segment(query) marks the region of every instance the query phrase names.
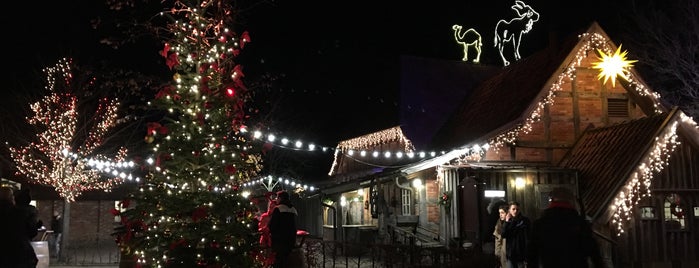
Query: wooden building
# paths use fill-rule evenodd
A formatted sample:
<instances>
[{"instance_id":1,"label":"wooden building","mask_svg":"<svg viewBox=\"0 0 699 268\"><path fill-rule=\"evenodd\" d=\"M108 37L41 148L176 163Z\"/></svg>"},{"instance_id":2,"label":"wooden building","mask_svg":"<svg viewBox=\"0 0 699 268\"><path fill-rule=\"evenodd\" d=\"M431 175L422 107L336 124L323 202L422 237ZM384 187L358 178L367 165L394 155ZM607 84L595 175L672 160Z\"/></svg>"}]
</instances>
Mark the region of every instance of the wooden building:
<instances>
[{"instance_id":1,"label":"wooden building","mask_svg":"<svg viewBox=\"0 0 699 268\"><path fill-rule=\"evenodd\" d=\"M364 205L341 214L339 227L348 223L346 217L356 213L368 218L366 232L376 232L371 241L408 242L427 245L474 247L487 253L496 215L489 208L504 200L522 202L524 214L535 220L548 203L548 191L555 186L566 186L578 193L580 209L593 223L609 267L696 267L699 263L699 132L695 122L679 110L663 106L657 93L650 89L633 69L613 84L598 79L598 50L611 55L618 48L597 23L593 23L590 27L566 39L553 39L548 47L487 76L471 88L464 88L463 101L452 109L444 123L434 134L430 147L443 152L431 157L376 164L370 160L348 155L350 151L382 151L394 141L382 135L364 143L368 148L338 147L337 162L354 168L330 172L336 183L322 189L334 205L350 197ZM405 154L418 152L406 147L391 147ZM428 88L435 85L423 82L422 87ZM361 188L362 199L354 199Z\"/></svg>"}]
</instances>

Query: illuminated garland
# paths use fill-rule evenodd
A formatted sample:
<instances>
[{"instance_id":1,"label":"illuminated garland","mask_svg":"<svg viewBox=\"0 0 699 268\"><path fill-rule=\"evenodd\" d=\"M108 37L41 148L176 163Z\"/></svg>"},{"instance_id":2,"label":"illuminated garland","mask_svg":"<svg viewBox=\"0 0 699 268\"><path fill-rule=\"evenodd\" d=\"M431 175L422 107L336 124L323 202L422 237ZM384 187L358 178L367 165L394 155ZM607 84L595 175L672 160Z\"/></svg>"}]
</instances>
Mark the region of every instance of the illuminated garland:
<instances>
[{"instance_id":1,"label":"illuminated garland","mask_svg":"<svg viewBox=\"0 0 699 268\"><path fill-rule=\"evenodd\" d=\"M261 186L268 192L272 192L277 185L282 184L288 185L292 187L297 191L308 191L313 192L319 189L314 186L302 183L301 181L297 180L279 177L275 179L274 177L270 176L265 176L265 177L248 182L243 184L244 187L253 187L257 185Z\"/></svg>"},{"instance_id":2,"label":"illuminated garland","mask_svg":"<svg viewBox=\"0 0 699 268\"><path fill-rule=\"evenodd\" d=\"M676 123L670 132L665 135L663 139L657 141L653 151L637 169L632 179L618 194L612 207L614 211L614 222L617 226L619 236L623 231L623 221L630 219L630 212L639 199L650 194L649 188L651 184L654 172L659 172L667 163L673 150L679 143L676 139ZM596 49L608 55L615 53L607 40L600 33L583 33L580 37L583 42L581 48L577 51L571 64L561 73L553 84L545 97L537 103L536 107L523 123L510 130L498 135L488 142L495 151L507 144L515 144L515 140L521 135L529 133L532 129L532 125L540 120L545 106L554 104L555 91L560 91L565 81L571 81L575 76L575 71L588 56L589 52ZM650 90L636 80L634 74L629 72L623 77L628 80L628 85L640 95L650 97L653 101L655 113L661 113L660 94ZM691 118L681 113L682 122L687 122L696 128L696 123ZM642 189L646 190L645 194L640 194Z\"/></svg>"},{"instance_id":3,"label":"illuminated garland","mask_svg":"<svg viewBox=\"0 0 699 268\"><path fill-rule=\"evenodd\" d=\"M612 48L609 44L607 39L598 33L584 33L579 37L583 42L582 46L576 53L574 58L571 63L557 78L543 99L537 103L535 108L523 123L506 132L499 134L488 142L496 152L506 144L515 144L515 139L521 135L529 133L532 129L532 125L540 120L544 110L547 105L553 105L554 101L555 93L562 90L562 85L567 81L572 81L575 77L575 71L581 64L584 59L588 57L589 52L594 51L598 49L609 54L613 53ZM635 80L633 73L627 77L629 82L630 87L643 96L650 96L654 101L654 106L656 114L662 112L659 100L661 96L657 93L651 91Z\"/></svg>"},{"instance_id":4,"label":"illuminated garland","mask_svg":"<svg viewBox=\"0 0 699 268\"><path fill-rule=\"evenodd\" d=\"M351 139L342 141L338 144L335 150L334 160L330 170L329 175L332 175L337 165L338 157L340 153L350 150L361 149L367 149L380 144L384 144L390 142L399 142L404 147L402 152L410 153L414 151L415 149L411 141L403 134L402 129L398 126Z\"/></svg>"},{"instance_id":5,"label":"illuminated garland","mask_svg":"<svg viewBox=\"0 0 699 268\"><path fill-rule=\"evenodd\" d=\"M661 138L657 139L652 149L641 164L637 167L630 180L621 190L617 195L612 206L612 210L614 210L613 219L613 223L617 225L617 235L621 235L624 232L623 227L623 221L629 221L633 215L633 208L637 205L641 198L651 196L650 190L654 174L660 173L668 163L671 154L680 143L677 139L676 131L678 123L676 120Z\"/></svg>"},{"instance_id":6,"label":"illuminated garland","mask_svg":"<svg viewBox=\"0 0 699 268\"><path fill-rule=\"evenodd\" d=\"M129 168L129 164L123 164L126 154L126 150L123 146L112 161L104 155L94 154L94 150L102 145L107 131L116 125L117 109L119 104L116 100L100 99L97 110L92 117L97 124L89 129L87 138L83 141L77 141L76 132L78 116L77 107L77 97L69 92L59 93L56 87L60 85L68 88L72 85L74 76L71 70L71 61L67 59L61 59L55 66L44 70L47 74L47 89L50 93L41 100L30 105L34 115L27 118L28 123L38 129L43 129L37 135L38 140L21 147L9 147L11 156L16 165L18 175L23 175L33 181L53 186L60 196L69 202L74 201L82 192L96 189L109 190L124 179L131 176L119 169ZM103 179L101 172L106 171L111 175L115 176L111 179ZM99 165L101 170L92 168ZM81 144L77 148L73 148L77 144Z\"/></svg>"}]
</instances>

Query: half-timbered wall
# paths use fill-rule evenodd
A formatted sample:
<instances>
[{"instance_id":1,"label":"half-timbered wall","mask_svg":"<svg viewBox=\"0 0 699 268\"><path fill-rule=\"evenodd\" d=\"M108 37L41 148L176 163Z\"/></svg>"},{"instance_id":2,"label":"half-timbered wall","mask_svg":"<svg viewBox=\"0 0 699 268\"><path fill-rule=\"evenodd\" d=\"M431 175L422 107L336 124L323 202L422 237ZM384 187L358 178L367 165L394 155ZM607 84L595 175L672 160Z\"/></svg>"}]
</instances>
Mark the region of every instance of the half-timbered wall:
<instances>
[{"instance_id":1,"label":"half-timbered wall","mask_svg":"<svg viewBox=\"0 0 699 268\"><path fill-rule=\"evenodd\" d=\"M599 127L639 118L645 116L641 110L630 98L628 93L621 83L616 83L614 87L609 83L605 84L597 78L599 71L590 67L597 59L594 52L590 54L576 70L574 79L565 81L561 86L560 90L555 92L553 104L545 108L540 120L532 124L531 130L527 133L521 133L518 137L514 148L489 151L486 155L484 161L546 162L555 165L572 146L578 137L589 127ZM551 85L546 85L544 89L549 89Z\"/></svg>"}]
</instances>

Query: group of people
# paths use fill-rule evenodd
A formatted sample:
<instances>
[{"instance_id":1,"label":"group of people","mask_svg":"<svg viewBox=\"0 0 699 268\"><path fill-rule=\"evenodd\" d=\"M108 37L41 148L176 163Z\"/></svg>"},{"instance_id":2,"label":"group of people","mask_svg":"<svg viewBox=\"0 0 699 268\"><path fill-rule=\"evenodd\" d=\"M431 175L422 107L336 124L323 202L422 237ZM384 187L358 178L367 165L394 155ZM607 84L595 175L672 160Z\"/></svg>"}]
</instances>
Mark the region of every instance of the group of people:
<instances>
[{"instance_id":1,"label":"group of people","mask_svg":"<svg viewBox=\"0 0 699 268\"><path fill-rule=\"evenodd\" d=\"M495 254L498 259L498 266L505 268L545 267L590 267L605 267L599 248L593 234L590 222L577 211L575 195L568 189L564 187L557 187L550 192L549 205L538 219L532 221L521 213L519 203L513 201L498 208L499 216L493 234L495 238Z\"/></svg>"},{"instance_id":2,"label":"group of people","mask_svg":"<svg viewBox=\"0 0 699 268\"><path fill-rule=\"evenodd\" d=\"M15 191L12 187L6 186L0 187L0 220L0 248L0 268L19 268L36 267L39 261L31 242L39 234L39 229L43 229L43 223L38 217L38 210L35 206L31 205L31 196L29 188L23 188ZM58 250L62 228L60 213L55 213L51 223L51 227L54 232L52 239L54 249Z\"/></svg>"},{"instance_id":3,"label":"group of people","mask_svg":"<svg viewBox=\"0 0 699 268\"><path fill-rule=\"evenodd\" d=\"M38 259L32 246L31 241L38 233L38 228L40 224L36 207L30 205L31 198L28 191L19 191L16 196L12 187L4 186L0 188L0 230L0 253L0 268L35 268L38 262Z\"/></svg>"},{"instance_id":4,"label":"group of people","mask_svg":"<svg viewBox=\"0 0 699 268\"><path fill-rule=\"evenodd\" d=\"M297 232L296 221L297 213L296 209L291 202L289 193L285 191L278 191L275 198L269 199L267 212L260 215L258 225L258 229L261 233L260 240L260 244L271 249L272 254L268 258L269 263L273 268L288 267L292 267L292 263L289 258L293 249L296 245L296 236Z\"/></svg>"}]
</instances>

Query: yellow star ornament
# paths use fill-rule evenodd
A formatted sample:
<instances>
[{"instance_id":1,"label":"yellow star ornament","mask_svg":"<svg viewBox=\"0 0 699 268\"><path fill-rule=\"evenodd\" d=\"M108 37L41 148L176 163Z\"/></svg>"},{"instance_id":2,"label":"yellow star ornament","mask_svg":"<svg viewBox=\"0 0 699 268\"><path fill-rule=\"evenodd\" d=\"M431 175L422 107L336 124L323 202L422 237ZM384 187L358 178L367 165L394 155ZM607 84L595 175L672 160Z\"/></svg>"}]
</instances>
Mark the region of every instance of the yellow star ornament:
<instances>
[{"instance_id":1,"label":"yellow star ornament","mask_svg":"<svg viewBox=\"0 0 699 268\"><path fill-rule=\"evenodd\" d=\"M615 86L616 77L619 76L627 81L627 69L633 66L633 63L637 62L637 60L627 60L626 56L628 51L621 52L621 44L614 53L609 55L605 54L602 50L598 49L597 50L601 57L598 57L599 61L594 63L593 68L601 70L598 75L598 79L604 78L604 83L606 83L611 77L612 85Z\"/></svg>"}]
</instances>

